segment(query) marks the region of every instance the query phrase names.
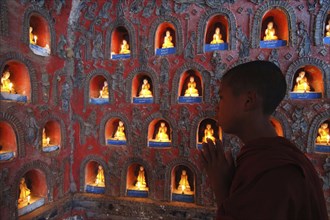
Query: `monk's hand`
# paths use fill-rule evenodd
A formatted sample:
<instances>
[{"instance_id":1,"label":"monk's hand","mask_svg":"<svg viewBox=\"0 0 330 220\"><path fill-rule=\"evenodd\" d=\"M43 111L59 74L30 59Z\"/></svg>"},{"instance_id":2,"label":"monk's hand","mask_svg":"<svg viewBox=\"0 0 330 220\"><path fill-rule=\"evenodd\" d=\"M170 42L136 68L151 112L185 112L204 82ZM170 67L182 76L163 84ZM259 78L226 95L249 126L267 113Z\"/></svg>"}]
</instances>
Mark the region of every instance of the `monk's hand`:
<instances>
[{"instance_id":1,"label":"monk's hand","mask_svg":"<svg viewBox=\"0 0 330 220\"><path fill-rule=\"evenodd\" d=\"M230 151L225 153L224 150L223 144L220 140L216 140L215 145L211 139L207 139L207 143L203 143L203 147L201 152L203 164L206 170L206 172L209 178L217 200L217 204L221 204L224 199L228 196L230 187L234 172L235 167L234 166L233 159Z\"/></svg>"}]
</instances>

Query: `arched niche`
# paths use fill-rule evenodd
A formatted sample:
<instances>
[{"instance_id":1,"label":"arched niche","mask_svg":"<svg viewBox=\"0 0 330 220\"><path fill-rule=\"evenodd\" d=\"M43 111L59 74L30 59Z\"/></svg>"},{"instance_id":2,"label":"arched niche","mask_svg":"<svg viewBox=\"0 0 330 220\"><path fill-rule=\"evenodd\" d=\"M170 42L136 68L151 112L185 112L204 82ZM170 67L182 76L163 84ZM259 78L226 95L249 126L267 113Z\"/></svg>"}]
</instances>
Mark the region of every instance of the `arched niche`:
<instances>
[{"instance_id":1,"label":"arched niche","mask_svg":"<svg viewBox=\"0 0 330 220\"><path fill-rule=\"evenodd\" d=\"M253 18L251 30L251 43L253 48L259 48L261 40L265 30L263 28L264 22L267 27L267 19L273 19L275 24L278 26L279 30L276 30L276 35L282 40L287 40L286 45L294 46L297 44L296 21L295 11L289 3L285 1L270 1L265 4L261 5L257 10ZM279 45L275 45L276 48Z\"/></svg>"},{"instance_id":2,"label":"arched niche","mask_svg":"<svg viewBox=\"0 0 330 220\"><path fill-rule=\"evenodd\" d=\"M17 140L16 135L14 130L9 123L8 123L4 121L0 121L0 162L4 162L9 161L15 158L17 154Z\"/></svg>"},{"instance_id":3,"label":"arched niche","mask_svg":"<svg viewBox=\"0 0 330 220\"><path fill-rule=\"evenodd\" d=\"M324 3L317 13L314 25L315 27L315 36L314 34L315 43L317 46L322 44L325 43L326 43L324 38L326 37L326 25L327 25L330 18L330 4ZM329 43L326 44L330 44L330 41Z\"/></svg>"},{"instance_id":4,"label":"arched niche","mask_svg":"<svg viewBox=\"0 0 330 220\"><path fill-rule=\"evenodd\" d=\"M45 174L41 170L37 169L31 169L22 176L18 182L17 191L18 198L17 199L18 203L17 206L18 212L18 216L22 216L44 205L48 201L47 194L49 189L47 187L47 182Z\"/></svg>"},{"instance_id":5,"label":"arched niche","mask_svg":"<svg viewBox=\"0 0 330 220\"><path fill-rule=\"evenodd\" d=\"M279 120L272 116L271 118L270 116L270 121L274 128L278 136L284 137L284 134L282 126Z\"/></svg>"},{"instance_id":6,"label":"arched niche","mask_svg":"<svg viewBox=\"0 0 330 220\"><path fill-rule=\"evenodd\" d=\"M109 92L110 94L109 87L109 83L104 76L100 75L96 75L90 80L89 87L89 93L90 103L93 104L104 104L109 103ZM105 94L108 93L108 95Z\"/></svg>"},{"instance_id":7,"label":"arched niche","mask_svg":"<svg viewBox=\"0 0 330 220\"><path fill-rule=\"evenodd\" d=\"M45 18L43 18L40 14L34 13L32 13L29 19L29 40L30 48L32 52L38 55L44 56L48 56L51 52L51 47L50 49L51 43L51 36L50 29L48 23Z\"/></svg>"},{"instance_id":8,"label":"arched niche","mask_svg":"<svg viewBox=\"0 0 330 220\"><path fill-rule=\"evenodd\" d=\"M126 194L127 196L136 197L148 197L149 195L149 177L148 170L146 170L146 167L139 163L132 163L132 164L128 166L126 178Z\"/></svg>"},{"instance_id":9,"label":"arched niche","mask_svg":"<svg viewBox=\"0 0 330 220\"><path fill-rule=\"evenodd\" d=\"M106 144L109 145L126 145L128 133L127 132L127 124L125 124L125 121L119 118L110 118L105 124L105 136Z\"/></svg>"},{"instance_id":10,"label":"arched niche","mask_svg":"<svg viewBox=\"0 0 330 220\"><path fill-rule=\"evenodd\" d=\"M228 48L229 36L229 26L227 16L220 14L212 16L207 23L206 32L205 31L204 42L204 52L212 51L217 50L227 50Z\"/></svg>"},{"instance_id":11,"label":"arched niche","mask_svg":"<svg viewBox=\"0 0 330 220\"><path fill-rule=\"evenodd\" d=\"M29 72L26 66L22 63L16 60L8 60L3 67L1 77L5 77L6 74L9 74L9 80L11 84L12 82L13 87L13 91L3 91L3 88L1 88L1 93L3 98L6 100L22 102L30 102L31 100L31 82Z\"/></svg>"},{"instance_id":12,"label":"arched niche","mask_svg":"<svg viewBox=\"0 0 330 220\"><path fill-rule=\"evenodd\" d=\"M195 202L195 185L196 183L195 178L196 178L194 173L189 167L180 164L174 167L171 172L171 181L172 191L171 189L172 197L172 201L187 202L191 203Z\"/></svg>"},{"instance_id":13,"label":"arched niche","mask_svg":"<svg viewBox=\"0 0 330 220\"><path fill-rule=\"evenodd\" d=\"M308 132L307 141L307 152L324 153L330 154L330 146L326 146L323 144L318 144L317 142L317 138L319 135L319 129L323 123L328 123L328 129L330 125L330 110L327 110L320 113L314 118L310 124Z\"/></svg>"},{"instance_id":14,"label":"arched niche","mask_svg":"<svg viewBox=\"0 0 330 220\"><path fill-rule=\"evenodd\" d=\"M111 54L112 59L114 59L119 58L117 59L124 58L129 58L130 51L132 48L130 47L132 47L128 30L123 26L118 26L113 30L111 38ZM126 44L125 48L127 50L129 50L129 53L123 53L122 50L122 46L125 40L127 44ZM121 55L117 56L115 56L119 54Z\"/></svg>"},{"instance_id":15,"label":"arched niche","mask_svg":"<svg viewBox=\"0 0 330 220\"><path fill-rule=\"evenodd\" d=\"M202 143L206 142L208 138L214 141L218 139L222 140L222 131L221 127L217 126L217 122L214 119L210 118L204 118L199 124L196 136L197 138L197 148L200 149L202 148Z\"/></svg>"},{"instance_id":16,"label":"arched niche","mask_svg":"<svg viewBox=\"0 0 330 220\"><path fill-rule=\"evenodd\" d=\"M320 153L329 154L330 152L330 118L325 119L327 120L322 120L321 123L318 124L315 137L316 137L314 141L315 145L315 151L316 153Z\"/></svg>"},{"instance_id":17,"label":"arched niche","mask_svg":"<svg viewBox=\"0 0 330 220\"><path fill-rule=\"evenodd\" d=\"M148 103L153 103L154 101L153 96L154 98L154 84L151 78L152 77L149 77L147 73L139 73L133 78L132 83L132 88L131 92L132 102L135 103L139 103L143 104ZM147 85L148 83L148 87Z\"/></svg>"},{"instance_id":18,"label":"arched niche","mask_svg":"<svg viewBox=\"0 0 330 220\"><path fill-rule=\"evenodd\" d=\"M169 123L164 119L160 118L157 118L153 120L149 123L147 136L148 142L148 146L151 147L170 147L172 144L172 129Z\"/></svg>"},{"instance_id":19,"label":"arched niche","mask_svg":"<svg viewBox=\"0 0 330 220\"><path fill-rule=\"evenodd\" d=\"M44 125L41 131L41 148L43 152L51 152L59 150L61 148L62 138L61 124L58 121L54 120L48 120Z\"/></svg>"},{"instance_id":20,"label":"arched niche","mask_svg":"<svg viewBox=\"0 0 330 220\"><path fill-rule=\"evenodd\" d=\"M177 102L182 103L198 103L202 102L204 89L203 79L201 73L198 71L193 69L189 69L182 73L182 74L179 81L179 86L178 91L179 93L178 95L179 101ZM194 85L197 87L191 89L189 85L190 84ZM198 95L193 93L198 92ZM192 91L192 90L196 90L197 91Z\"/></svg>"},{"instance_id":21,"label":"arched niche","mask_svg":"<svg viewBox=\"0 0 330 220\"><path fill-rule=\"evenodd\" d=\"M99 163L95 161L91 160L89 161L88 161L85 167L85 177L84 175L85 183L85 191L88 192L92 193L101 194L105 193L105 182L106 184L105 178L105 174L104 167Z\"/></svg>"},{"instance_id":22,"label":"arched niche","mask_svg":"<svg viewBox=\"0 0 330 220\"><path fill-rule=\"evenodd\" d=\"M165 23L161 23L158 27L155 34L155 42L154 47L157 48L162 48L162 46L164 42L164 37L166 36L166 32L169 31L172 38L172 42L175 48L177 43L176 40L176 30L173 24L169 22L163 22Z\"/></svg>"}]
</instances>

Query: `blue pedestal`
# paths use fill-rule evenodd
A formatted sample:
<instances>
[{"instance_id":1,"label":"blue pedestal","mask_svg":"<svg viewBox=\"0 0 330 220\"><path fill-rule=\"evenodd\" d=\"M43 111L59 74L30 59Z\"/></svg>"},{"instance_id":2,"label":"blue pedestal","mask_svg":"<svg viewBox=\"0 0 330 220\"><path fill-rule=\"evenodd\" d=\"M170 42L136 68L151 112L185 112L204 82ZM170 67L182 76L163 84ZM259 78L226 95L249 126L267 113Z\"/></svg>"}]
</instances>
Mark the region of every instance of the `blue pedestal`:
<instances>
[{"instance_id":1,"label":"blue pedestal","mask_svg":"<svg viewBox=\"0 0 330 220\"><path fill-rule=\"evenodd\" d=\"M15 153L16 152L0 152L0 161L4 161L11 160L13 157L14 159Z\"/></svg>"},{"instance_id":2,"label":"blue pedestal","mask_svg":"<svg viewBox=\"0 0 330 220\"><path fill-rule=\"evenodd\" d=\"M201 103L202 101L202 97L200 96L193 97L189 96L179 96L179 98L178 102L181 103Z\"/></svg>"},{"instance_id":3,"label":"blue pedestal","mask_svg":"<svg viewBox=\"0 0 330 220\"><path fill-rule=\"evenodd\" d=\"M126 145L126 140L119 140L107 139L107 144L110 145Z\"/></svg>"},{"instance_id":4,"label":"blue pedestal","mask_svg":"<svg viewBox=\"0 0 330 220\"><path fill-rule=\"evenodd\" d=\"M0 99L1 100L7 100L21 102L25 102L26 104L27 100L27 96L22 95L18 94L13 94L5 92L1 92Z\"/></svg>"},{"instance_id":5,"label":"blue pedestal","mask_svg":"<svg viewBox=\"0 0 330 220\"><path fill-rule=\"evenodd\" d=\"M50 50L39 46L37 45L30 44L29 46L31 50L32 50L34 54L42 56L49 56L50 54Z\"/></svg>"},{"instance_id":6,"label":"blue pedestal","mask_svg":"<svg viewBox=\"0 0 330 220\"><path fill-rule=\"evenodd\" d=\"M228 44L226 43L222 43L220 44L205 44L204 49L205 52L213 51L218 50L228 50Z\"/></svg>"},{"instance_id":7,"label":"blue pedestal","mask_svg":"<svg viewBox=\"0 0 330 220\"><path fill-rule=\"evenodd\" d=\"M194 201L194 195L179 194L173 193L172 194L172 201L176 201L183 202L193 203Z\"/></svg>"},{"instance_id":8,"label":"blue pedestal","mask_svg":"<svg viewBox=\"0 0 330 220\"><path fill-rule=\"evenodd\" d=\"M133 97L133 103L138 104L148 104L153 103L153 97Z\"/></svg>"},{"instance_id":9,"label":"blue pedestal","mask_svg":"<svg viewBox=\"0 0 330 220\"><path fill-rule=\"evenodd\" d=\"M324 37L323 40L324 44L330 44L330 37Z\"/></svg>"},{"instance_id":10,"label":"blue pedestal","mask_svg":"<svg viewBox=\"0 0 330 220\"><path fill-rule=\"evenodd\" d=\"M51 146L42 147L42 151L45 152L51 152L59 150L60 146L56 145L49 145Z\"/></svg>"},{"instance_id":11,"label":"blue pedestal","mask_svg":"<svg viewBox=\"0 0 330 220\"><path fill-rule=\"evenodd\" d=\"M315 99L322 98L322 93L318 92L308 92L304 93L294 92L290 92L290 98L293 99L303 99L301 100L308 99Z\"/></svg>"},{"instance_id":12,"label":"blue pedestal","mask_svg":"<svg viewBox=\"0 0 330 220\"><path fill-rule=\"evenodd\" d=\"M104 194L105 192L105 187L95 186L90 185L86 185L86 192L97 194Z\"/></svg>"},{"instance_id":13,"label":"blue pedestal","mask_svg":"<svg viewBox=\"0 0 330 220\"><path fill-rule=\"evenodd\" d=\"M126 59L130 58L131 54L130 56L130 53L126 54L113 54L111 57L111 59L116 60L122 59Z\"/></svg>"},{"instance_id":14,"label":"blue pedestal","mask_svg":"<svg viewBox=\"0 0 330 220\"><path fill-rule=\"evenodd\" d=\"M287 41L285 40L273 40L271 41L260 41L260 48L276 48L280 47L285 46L287 45Z\"/></svg>"},{"instance_id":15,"label":"blue pedestal","mask_svg":"<svg viewBox=\"0 0 330 220\"><path fill-rule=\"evenodd\" d=\"M140 197L144 198L148 197L148 191L144 190L127 190L127 196L136 197Z\"/></svg>"},{"instance_id":16,"label":"blue pedestal","mask_svg":"<svg viewBox=\"0 0 330 220\"><path fill-rule=\"evenodd\" d=\"M157 49L156 50L156 55L160 55L161 56L165 55L174 54L176 53L176 48L174 47L172 48L167 48L161 49L163 48Z\"/></svg>"},{"instance_id":17,"label":"blue pedestal","mask_svg":"<svg viewBox=\"0 0 330 220\"><path fill-rule=\"evenodd\" d=\"M90 103L93 104L100 105L104 104L108 104L109 103L109 99L107 98L90 98Z\"/></svg>"},{"instance_id":18,"label":"blue pedestal","mask_svg":"<svg viewBox=\"0 0 330 220\"><path fill-rule=\"evenodd\" d=\"M19 209L18 210L18 216L24 215L40 207L45 204L45 200L46 199L43 198L39 199L31 203L30 204Z\"/></svg>"},{"instance_id":19,"label":"blue pedestal","mask_svg":"<svg viewBox=\"0 0 330 220\"><path fill-rule=\"evenodd\" d=\"M329 154L330 152L330 145L326 145L316 144L315 147L315 153L322 153Z\"/></svg>"},{"instance_id":20,"label":"blue pedestal","mask_svg":"<svg viewBox=\"0 0 330 220\"><path fill-rule=\"evenodd\" d=\"M169 147L171 146L171 142L161 142L153 141L149 141L148 144L149 147Z\"/></svg>"}]
</instances>

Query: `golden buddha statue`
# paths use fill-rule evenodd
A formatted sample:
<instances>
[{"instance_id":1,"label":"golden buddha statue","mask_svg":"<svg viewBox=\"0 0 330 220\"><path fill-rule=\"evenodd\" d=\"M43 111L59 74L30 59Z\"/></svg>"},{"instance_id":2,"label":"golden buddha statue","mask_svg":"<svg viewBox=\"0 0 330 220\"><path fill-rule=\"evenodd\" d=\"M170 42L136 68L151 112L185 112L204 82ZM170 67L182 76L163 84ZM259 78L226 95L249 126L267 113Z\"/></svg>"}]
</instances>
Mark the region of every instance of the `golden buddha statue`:
<instances>
[{"instance_id":1,"label":"golden buddha statue","mask_svg":"<svg viewBox=\"0 0 330 220\"><path fill-rule=\"evenodd\" d=\"M156 141L162 142L166 142L170 141L169 138L168 134L167 133L167 128L165 124L165 122L161 122L161 124L159 128L158 132L156 136Z\"/></svg>"},{"instance_id":2,"label":"golden buddha statue","mask_svg":"<svg viewBox=\"0 0 330 220\"><path fill-rule=\"evenodd\" d=\"M18 202L20 202L18 203L22 202L30 196L31 192L31 191L27 186L25 182L25 178L23 178L25 177L21 178L19 187L20 191Z\"/></svg>"},{"instance_id":3,"label":"golden buddha statue","mask_svg":"<svg viewBox=\"0 0 330 220\"><path fill-rule=\"evenodd\" d=\"M13 84L10 80L9 77L10 79L10 74L9 70L5 70L1 78L1 92L14 93L16 93L14 89L14 85Z\"/></svg>"},{"instance_id":4,"label":"golden buddha statue","mask_svg":"<svg viewBox=\"0 0 330 220\"><path fill-rule=\"evenodd\" d=\"M274 26L274 23L273 22L269 22L267 25L267 29L265 31L264 41L278 40L278 36L277 38L276 33Z\"/></svg>"},{"instance_id":5,"label":"golden buddha statue","mask_svg":"<svg viewBox=\"0 0 330 220\"><path fill-rule=\"evenodd\" d=\"M305 71L301 71L296 79L296 85L294 87L293 91L296 92L310 92L310 88L307 78L305 74Z\"/></svg>"},{"instance_id":6,"label":"golden buddha statue","mask_svg":"<svg viewBox=\"0 0 330 220\"><path fill-rule=\"evenodd\" d=\"M121 48L119 54L129 54L130 53L129 46L128 42L125 40L123 40L121 46Z\"/></svg>"},{"instance_id":7,"label":"golden buddha statue","mask_svg":"<svg viewBox=\"0 0 330 220\"><path fill-rule=\"evenodd\" d=\"M105 183L104 172L103 168L100 164L98 167L98 171L96 177L95 183L98 187L99 185L103 186L102 185L104 186Z\"/></svg>"},{"instance_id":8,"label":"golden buddha statue","mask_svg":"<svg viewBox=\"0 0 330 220\"><path fill-rule=\"evenodd\" d=\"M318 134L320 135L317 136L316 143L325 144L329 144L330 140L330 135L329 128L327 123L323 123L318 130Z\"/></svg>"},{"instance_id":9,"label":"golden buddha statue","mask_svg":"<svg viewBox=\"0 0 330 220\"><path fill-rule=\"evenodd\" d=\"M182 170L181 177L179 183L179 185L177 189L183 193L186 191L190 191L190 187L188 179L188 174L187 176L186 170Z\"/></svg>"},{"instance_id":10,"label":"golden buddha statue","mask_svg":"<svg viewBox=\"0 0 330 220\"><path fill-rule=\"evenodd\" d=\"M139 97L152 97L152 92L150 90L150 85L147 79L145 79L144 78L143 83L141 87L141 91L139 93Z\"/></svg>"},{"instance_id":11,"label":"golden buddha statue","mask_svg":"<svg viewBox=\"0 0 330 220\"><path fill-rule=\"evenodd\" d=\"M174 44L172 42L172 37L169 30L168 31L167 29L166 34L164 38L164 41L162 47L163 48L173 48L174 46Z\"/></svg>"},{"instance_id":12,"label":"golden buddha statue","mask_svg":"<svg viewBox=\"0 0 330 220\"><path fill-rule=\"evenodd\" d=\"M124 130L125 130L124 123L121 121L119 121L119 124L116 131L114 135L114 139L119 140L126 140L126 136Z\"/></svg>"},{"instance_id":13,"label":"golden buddha statue","mask_svg":"<svg viewBox=\"0 0 330 220\"><path fill-rule=\"evenodd\" d=\"M204 136L202 140L202 142L207 143L207 139L211 139L214 143L215 141L215 137L213 136L214 132L214 131L211 126L211 124L207 124L205 129L204 132Z\"/></svg>"},{"instance_id":14,"label":"golden buddha statue","mask_svg":"<svg viewBox=\"0 0 330 220\"><path fill-rule=\"evenodd\" d=\"M48 137L47 137L46 133L45 128L43 128L42 139L42 145L43 147L48 146L49 146L50 142L50 138Z\"/></svg>"},{"instance_id":15,"label":"golden buddha statue","mask_svg":"<svg viewBox=\"0 0 330 220\"><path fill-rule=\"evenodd\" d=\"M97 98L109 98L109 94L108 85L107 81L104 81L104 84L101 90L100 91L99 97Z\"/></svg>"},{"instance_id":16,"label":"golden buddha statue","mask_svg":"<svg viewBox=\"0 0 330 220\"><path fill-rule=\"evenodd\" d=\"M138 189L145 188L146 188L146 181L144 168L145 167L141 166L140 165L138 174L137 179L137 181L135 185Z\"/></svg>"},{"instance_id":17,"label":"golden buddha statue","mask_svg":"<svg viewBox=\"0 0 330 220\"><path fill-rule=\"evenodd\" d=\"M328 23L326 26L326 37L330 37L330 20L329 18Z\"/></svg>"},{"instance_id":18,"label":"golden buddha statue","mask_svg":"<svg viewBox=\"0 0 330 220\"><path fill-rule=\"evenodd\" d=\"M30 25L29 30L29 40L30 44L36 45L37 43L37 41L38 37L32 33L33 29Z\"/></svg>"},{"instance_id":19,"label":"golden buddha statue","mask_svg":"<svg viewBox=\"0 0 330 220\"><path fill-rule=\"evenodd\" d=\"M213 36L213 40L209 43L212 44L217 44L224 43L223 39L222 41L222 36L220 32L220 28L218 26L215 30L215 32Z\"/></svg>"},{"instance_id":20,"label":"golden buddha statue","mask_svg":"<svg viewBox=\"0 0 330 220\"><path fill-rule=\"evenodd\" d=\"M185 92L184 96L195 96L193 97L199 96L198 90L196 88L196 84L195 80L193 76L190 76L189 81L187 85L187 88Z\"/></svg>"}]
</instances>

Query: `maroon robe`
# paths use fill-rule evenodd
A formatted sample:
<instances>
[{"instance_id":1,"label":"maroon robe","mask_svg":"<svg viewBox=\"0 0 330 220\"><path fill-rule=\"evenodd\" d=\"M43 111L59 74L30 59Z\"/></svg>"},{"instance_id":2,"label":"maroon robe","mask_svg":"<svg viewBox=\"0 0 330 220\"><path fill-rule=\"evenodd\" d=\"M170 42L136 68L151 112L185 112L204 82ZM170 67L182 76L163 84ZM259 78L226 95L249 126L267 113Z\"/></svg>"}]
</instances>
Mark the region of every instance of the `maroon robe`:
<instances>
[{"instance_id":1,"label":"maroon robe","mask_svg":"<svg viewBox=\"0 0 330 220\"><path fill-rule=\"evenodd\" d=\"M242 148L237 158L237 166L230 190L229 195L218 208L217 219L226 220L251 220L324 220L328 219L324 196L320 179L312 164L309 160L298 148L285 138L279 137L273 138L263 138L251 141L247 143Z\"/></svg>"}]
</instances>

